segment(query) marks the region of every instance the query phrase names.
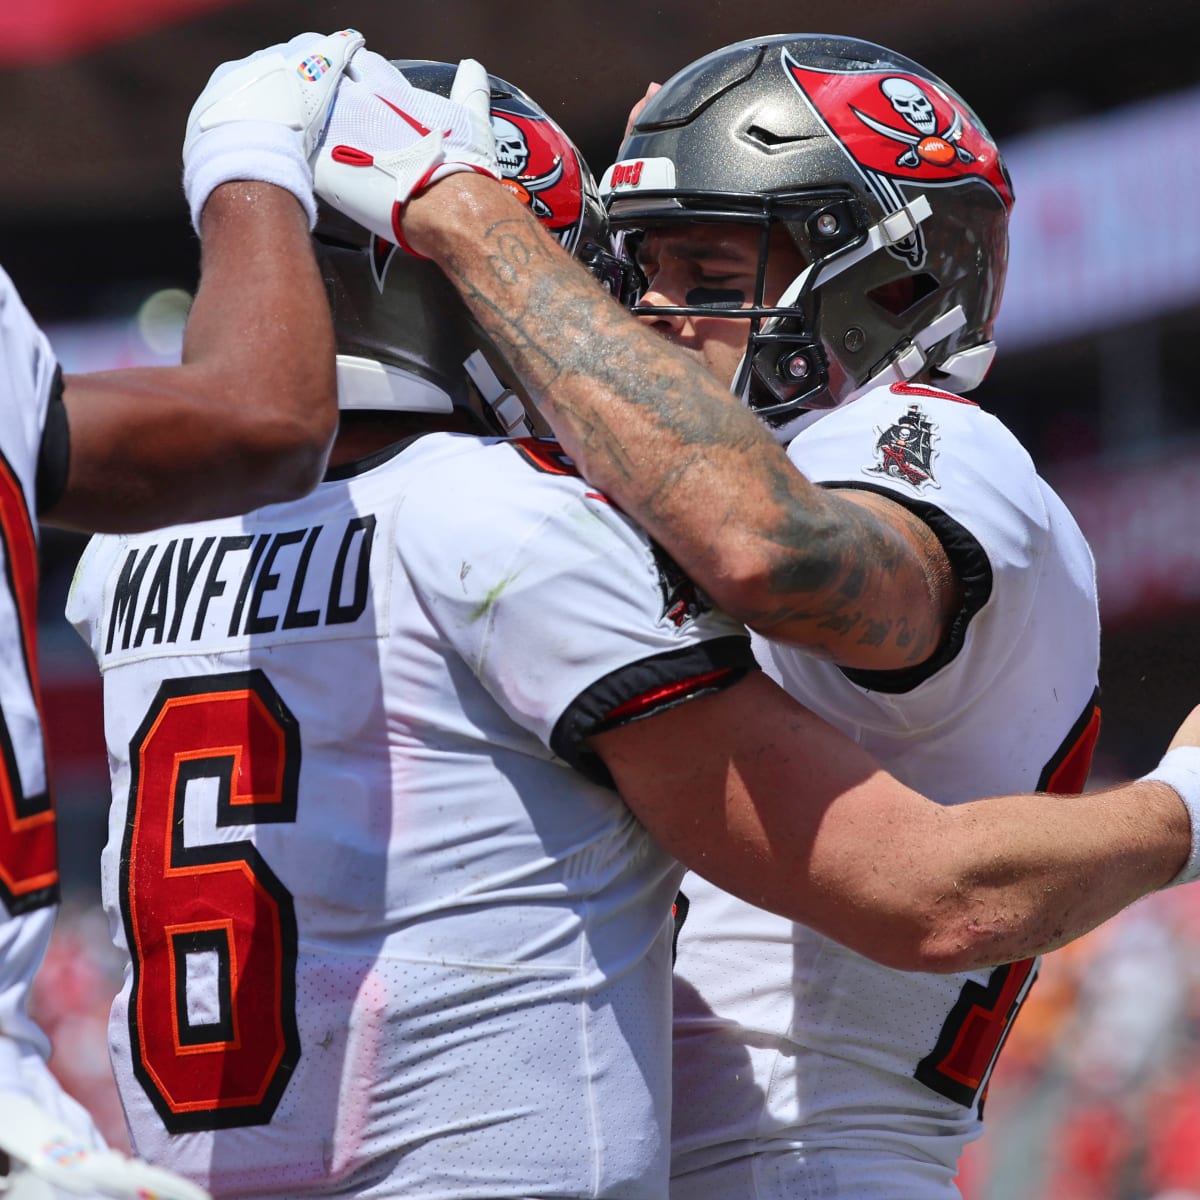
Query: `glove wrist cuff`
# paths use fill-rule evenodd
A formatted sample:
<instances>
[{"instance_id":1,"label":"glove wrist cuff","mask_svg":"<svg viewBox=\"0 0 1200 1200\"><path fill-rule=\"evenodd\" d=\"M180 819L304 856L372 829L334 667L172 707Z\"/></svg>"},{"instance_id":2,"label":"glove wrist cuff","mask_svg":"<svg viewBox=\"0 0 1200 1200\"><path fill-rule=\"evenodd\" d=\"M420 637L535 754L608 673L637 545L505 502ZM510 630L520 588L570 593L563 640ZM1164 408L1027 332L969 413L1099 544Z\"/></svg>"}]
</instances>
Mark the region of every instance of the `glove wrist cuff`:
<instances>
[{"instance_id":1,"label":"glove wrist cuff","mask_svg":"<svg viewBox=\"0 0 1200 1200\"><path fill-rule=\"evenodd\" d=\"M414 198L438 181L452 174L467 172L472 172L496 179L494 172L474 164L454 161L440 163L429 170L416 184L409 199ZM402 215L408 201L397 204L397 209L393 222L393 232L396 243L402 251L414 258L425 259L429 257L413 249L404 234L402 226Z\"/></svg>"},{"instance_id":2,"label":"glove wrist cuff","mask_svg":"<svg viewBox=\"0 0 1200 1200\"><path fill-rule=\"evenodd\" d=\"M493 179L498 178L495 172L473 163L451 160L447 160L436 166L418 185L414 191L414 195L425 188L452 174L466 172L474 172Z\"/></svg>"},{"instance_id":3,"label":"glove wrist cuff","mask_svg":"<svg viewBox=\"0 0 1200 1200\"><path fill-rule=\"evenodd\" d=\"M190 149L185 162L183 183L194 229L199 233L200 214L211 192L223 183L244 180L274 184L292 193L305 210L311 230L316 224L316 207L311 170L304 156L299 133L284 126L266 121L238 121L218 126L205 132Z\"/></svg>"}]
</instances>

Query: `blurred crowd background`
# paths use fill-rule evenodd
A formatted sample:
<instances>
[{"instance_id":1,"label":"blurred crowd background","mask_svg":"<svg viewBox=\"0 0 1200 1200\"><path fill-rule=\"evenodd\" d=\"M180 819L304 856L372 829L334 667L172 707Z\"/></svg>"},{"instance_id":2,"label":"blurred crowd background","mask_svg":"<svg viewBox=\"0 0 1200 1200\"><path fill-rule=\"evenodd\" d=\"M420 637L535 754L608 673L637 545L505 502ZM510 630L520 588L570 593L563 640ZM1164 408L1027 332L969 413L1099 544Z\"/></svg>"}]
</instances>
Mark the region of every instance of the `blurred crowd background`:
<instances>
[{"instance_id":1,"label":"blurred crowd background","mask_svg":"<svg viewBox=\"0 0 1200 1200\"><path fill-rule=\"evenodd\" d=\"M907 0L857 0L855 5L743 0L562 0L556 5L496 0L104 0L0 0L0 261L50 334L67 371L173 359L198 257L179 187L178 157L187 110L214 65L300 32L354 26L389 57L475 58L530 92L577 140L598 175L615 155L626 112L648 82L725 43L768 32L836 32L876 40L917 59L959 90L1002 144L1018 197L997 366L974 398L1006 419L1074 510L1096 551L1104 629L1102 680L1105 723L1092 786L1150 769L1177 721L1200 696L1200 420L1192 357L1200 348L1200 7L1191 0ZM1049 957L995 1074L987 1102L990 1134L971 1151L961 1182L967 1200L1200 1200L1200 888L1157 895L1080 943ZM98 904L98 854L105 837L107 775L93 662L60 615L81 539L45 531L42 665L68 897L56 944L38 987L38 1010L56 1042L55 1066L119 1146L126 1137L107 1073L105 1015L120 972Z\"/></svg>"}]
</instances>

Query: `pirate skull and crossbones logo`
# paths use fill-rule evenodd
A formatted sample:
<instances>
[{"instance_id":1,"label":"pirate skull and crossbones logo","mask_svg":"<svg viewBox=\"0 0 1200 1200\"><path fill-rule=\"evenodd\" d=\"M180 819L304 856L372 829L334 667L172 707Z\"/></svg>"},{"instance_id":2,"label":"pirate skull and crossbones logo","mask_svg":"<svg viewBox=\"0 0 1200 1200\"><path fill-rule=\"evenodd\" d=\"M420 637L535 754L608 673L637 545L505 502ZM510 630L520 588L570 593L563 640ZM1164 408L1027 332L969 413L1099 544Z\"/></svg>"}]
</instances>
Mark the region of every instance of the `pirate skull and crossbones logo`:
<instances>
[{"instance_id":1,"label":"pirate skull and crossbones logo","mask_svg":"<svg viewBox=\"0 0 1200 1200\"><path fill-rule=\"evenodd\" d=\"M894 110L910 128L904 129L892 127L851 106L856 117L876 133L907 146L896 159L896 166L912 169L918 168L922 162L946 168L956 161L965 164L976 162L976 156L959 144L963 131L962 115L955 108L950 123L945 129L939 130L937 114L932 101L920 85L908 77L892 76L881 80L880 88Z\"/></svg>"},{"instance_id":2,"label":"pirate skull and crossbones logo","mask_svg":"<svg viewBox=\"0 0 1200 1200\"><path fill-rule=\"evenodd\" d=\"M552 208L537 194L555 186L563 178L564 166L561 156L556 156L554 165L549 172L538 176L524 177L530 158L530 150L526 134L516 123L494 112L491 119L496 139L497 158L503 180L532 210L539 219L547 219L553 215Z\"/></svg>"}]
</instances>

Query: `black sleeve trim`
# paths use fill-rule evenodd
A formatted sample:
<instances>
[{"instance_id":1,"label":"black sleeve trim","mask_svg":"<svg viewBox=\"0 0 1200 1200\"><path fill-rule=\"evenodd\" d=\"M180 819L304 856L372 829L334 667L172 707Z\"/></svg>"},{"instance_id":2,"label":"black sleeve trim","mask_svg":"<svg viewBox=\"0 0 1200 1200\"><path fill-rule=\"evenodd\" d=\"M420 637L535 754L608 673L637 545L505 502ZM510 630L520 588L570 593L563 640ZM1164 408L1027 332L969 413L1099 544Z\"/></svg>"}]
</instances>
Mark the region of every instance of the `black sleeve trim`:
<instances>
[{"instance_id":1,"label":"black sleeve trim","mask_svg":"<svg viewBox=\"0 0 1200 1200\"><path fill-rule=\"evenodd\" d=\"M698 697L723 690L757 668L748 637L733 635L662 653L627 665L598 680L577 697L556 723L550 742L551 750L592 781L612 788L612 779L599 757L586 748L586 742L592 735L652 716Z\"/></svg>"},{"instance_id":2,"label":"black sleeve trim","mask_svg":"<svg viewBox=\"0 0 1200 1200\"><path fill-rule=\"evenodd\" d=\"M988 601L993 590L993 572L985 551L973 534L957 521L929 502L902 495L886 487L855 481L822 481L820 485L827 489L852 489L868 491L894 501L912 512L931 528L945 550L963 594L961 607L952 620L947 636L932 656L924 662L912 667L893 671L876 671L842 667L842 672L849 681L865 689L886 694L903 694L913 690L955 659L962 648L969 623Z\"/></svg>"},{"instance_id":3,"label":"black sleeve trim","mask_svg":"<svg viewBox=\"0 0 1200 1200\"><path fill-rule=\"evenodd\" d=\"M1100 690L1097 686L1087 705L1041 773L1036 790L1040 792L1064 792L1077 795L1082 792L1088 776L1101 722Z\"/></svg>"},{"instance_id":4,"label":"black sleeve trim","mask_svg":"<svg viewBox=\"0 0 1200 1200\"><path fill-rule=\"evenodd\" d=\"M57 504L66 488L70 455L70 441L68 420L63 398L64 384L60 365L55 371L39 451L36 475L35 499L38 515L47 512Z\"/></svg>"}]
</instances>

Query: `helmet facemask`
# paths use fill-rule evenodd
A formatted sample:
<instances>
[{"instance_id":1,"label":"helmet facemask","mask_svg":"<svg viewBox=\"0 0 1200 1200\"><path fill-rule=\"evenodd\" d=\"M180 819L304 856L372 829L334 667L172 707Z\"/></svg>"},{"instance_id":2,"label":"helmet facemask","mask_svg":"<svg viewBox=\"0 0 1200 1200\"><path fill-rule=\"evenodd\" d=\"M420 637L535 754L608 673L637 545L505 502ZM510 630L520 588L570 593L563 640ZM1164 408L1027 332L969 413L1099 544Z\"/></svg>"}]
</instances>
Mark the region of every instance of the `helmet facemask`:
<instances>
[{"instance_id":1,"label":"helmet facemask","mask_svg":"<svg viewBox=\"0 0 1200 1200\"><path fill-rule=\"evenodd\" d=\"M800 410L833 408L843 400L840 371L831 390L831 356L825 346L821 310L826 290L844 288L844 274L852 290L859 290L854 279L864 274L864 262L909 235L929 208L919 200L887 221L873 225L865 206L845 189L811 190L762 197L673 193L678 206L654 211L645 228L724 223L756 226L760 234L755 285L749 304L642 305L639 294L631 298L630 309L636 316L690 316L738 319L748 322L746 350L730 387L770 426L791 421ZM776 228L786 233L787 243L799 253L801 267L778 296L767 298L769 256L780 253ZM625 222L620 199L614 199L610 220L620 249L637 274L636 253L645 229ZM841 338L848 351L860 350L867 341L866 332L851 324ZM891 288L892 299L879 298L882 313L902 302L906 310L913 302L897 299L904 289ZM653 200L653 196L639 196L639 207ZM899 272L897 283L912 277L908 272ZM889 267L882 266L883 275L891 282ZM874 262L865 270L881 270Z\"/></svg>"}]
</instances>

